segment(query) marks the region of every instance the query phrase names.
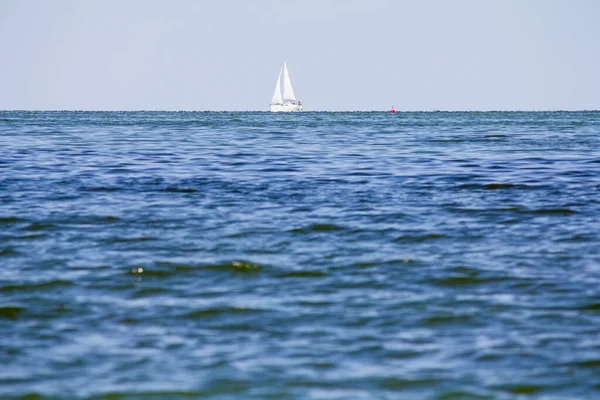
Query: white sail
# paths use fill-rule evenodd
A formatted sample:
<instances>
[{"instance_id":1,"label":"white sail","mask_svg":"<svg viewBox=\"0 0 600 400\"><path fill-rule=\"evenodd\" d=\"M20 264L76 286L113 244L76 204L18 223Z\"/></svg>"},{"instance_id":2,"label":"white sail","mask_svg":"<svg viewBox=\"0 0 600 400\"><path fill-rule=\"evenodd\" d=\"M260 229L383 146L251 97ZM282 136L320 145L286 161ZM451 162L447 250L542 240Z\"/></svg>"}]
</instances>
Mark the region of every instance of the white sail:
<instances>
[{"instance_id":1,"label":"white sail","mask_svg":"<svg viewBox=\"0 0 600 400\"><path fill-rule=\"evenodd\" d=\"M271 104L282 104L283 100L281 92L281 80L282 70L280 70L279 77L278 75L276 86L271 102Z\"/></svg>"},{"instance_id":2,"label":"white sail","mask_svg":"<svg viewBox=\"0 0 600 400\"><path fill-rule=\"evenodd\" d=\"M294 101L296 100L294 92L291 83L286 63L284 60L283 69L283 99L286 100Z\"/></svg>"},{"instance_id":3,"label":"white sail","mask_svg":"<svg viewBox=\"0 0 600 400\"><path fill-rule=\"evenodd\" d=\"M302 102L297 101L292 87L286 63L285 60L278 76L276 87L271 101L270 108L270 112L301 112L303 108Z\"/></svg>"}]
</instances>

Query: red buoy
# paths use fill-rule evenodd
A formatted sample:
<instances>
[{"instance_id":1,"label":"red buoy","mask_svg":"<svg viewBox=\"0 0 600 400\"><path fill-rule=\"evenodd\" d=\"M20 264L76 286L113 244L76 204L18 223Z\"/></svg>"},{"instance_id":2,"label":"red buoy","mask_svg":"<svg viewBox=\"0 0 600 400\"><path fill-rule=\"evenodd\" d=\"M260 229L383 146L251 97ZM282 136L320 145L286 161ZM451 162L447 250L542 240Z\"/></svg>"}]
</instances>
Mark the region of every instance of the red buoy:
<instances>
[{"instance_id":1,"label":"red buoy","mask_svg":"<svg viewBox=\"0 0 600 400\"><path fill-rule=\"evenodd\" d=\"M393 105L390 111L390 113L395 113L396 112L394 108L394 107Z\"/></svg>"}]
</instances>

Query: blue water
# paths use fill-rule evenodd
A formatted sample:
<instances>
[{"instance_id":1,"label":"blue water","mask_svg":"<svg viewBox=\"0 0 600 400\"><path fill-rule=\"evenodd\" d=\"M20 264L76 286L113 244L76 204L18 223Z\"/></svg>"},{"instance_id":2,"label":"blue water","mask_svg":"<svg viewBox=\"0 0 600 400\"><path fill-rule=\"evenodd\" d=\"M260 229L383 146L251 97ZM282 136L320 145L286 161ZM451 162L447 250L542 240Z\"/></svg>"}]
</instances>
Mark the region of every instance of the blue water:
<instances>
[{"instance_id":1,"label":"blue water","mask_svg":"<svg viewBox=\"0 0 600 400\"><path fill-rule=\"evenodd\" d=\"M592 399L600 395L600 112L500 113L304 113L300 114L137 112L0 112L0 398L180 399Z\"/></svg>"}]
</instances>

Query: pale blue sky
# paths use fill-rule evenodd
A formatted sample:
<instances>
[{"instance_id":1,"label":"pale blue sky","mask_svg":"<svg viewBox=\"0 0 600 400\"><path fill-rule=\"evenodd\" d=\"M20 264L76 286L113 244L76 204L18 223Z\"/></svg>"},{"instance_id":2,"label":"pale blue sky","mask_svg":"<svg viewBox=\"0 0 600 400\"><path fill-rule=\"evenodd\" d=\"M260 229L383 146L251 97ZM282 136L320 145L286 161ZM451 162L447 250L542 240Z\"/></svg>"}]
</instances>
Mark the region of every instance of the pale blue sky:
<instances>
[{"instance_id":1,"label":"pale blue sky","mask_svg":"<svg viewBox=\"0 0 600 400\"><path fill-rule=\"evenodd\" d=\"M286 57L296 94L308 110L385 110L393 105L400 110L511 110L600 109L600 0L291 0L108 0L94 1L0 0L0 109L171 110L267 110L282 60Z\"/></svg>"}]
</instances>

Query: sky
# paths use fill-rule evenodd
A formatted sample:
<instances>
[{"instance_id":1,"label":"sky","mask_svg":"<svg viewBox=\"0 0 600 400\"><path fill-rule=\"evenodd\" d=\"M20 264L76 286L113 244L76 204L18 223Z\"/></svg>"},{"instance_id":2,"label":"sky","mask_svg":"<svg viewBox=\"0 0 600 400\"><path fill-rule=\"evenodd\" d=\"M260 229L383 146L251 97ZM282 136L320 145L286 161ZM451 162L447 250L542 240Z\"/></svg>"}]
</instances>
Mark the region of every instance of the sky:
<instances>
[{"instance_id":1,"label":"sky","mask_svg":"<svg viewBox=\"0 0 600 400\"><path fill-rule=\"evenodd\" d=\"M295 92L307 111L386 110L393 106L398 110L600 110L600 0L167 0L0 0L0 109L77 110L194 110L267 110L281 65L286 58Z\"/></svg>"}]
</instances>

